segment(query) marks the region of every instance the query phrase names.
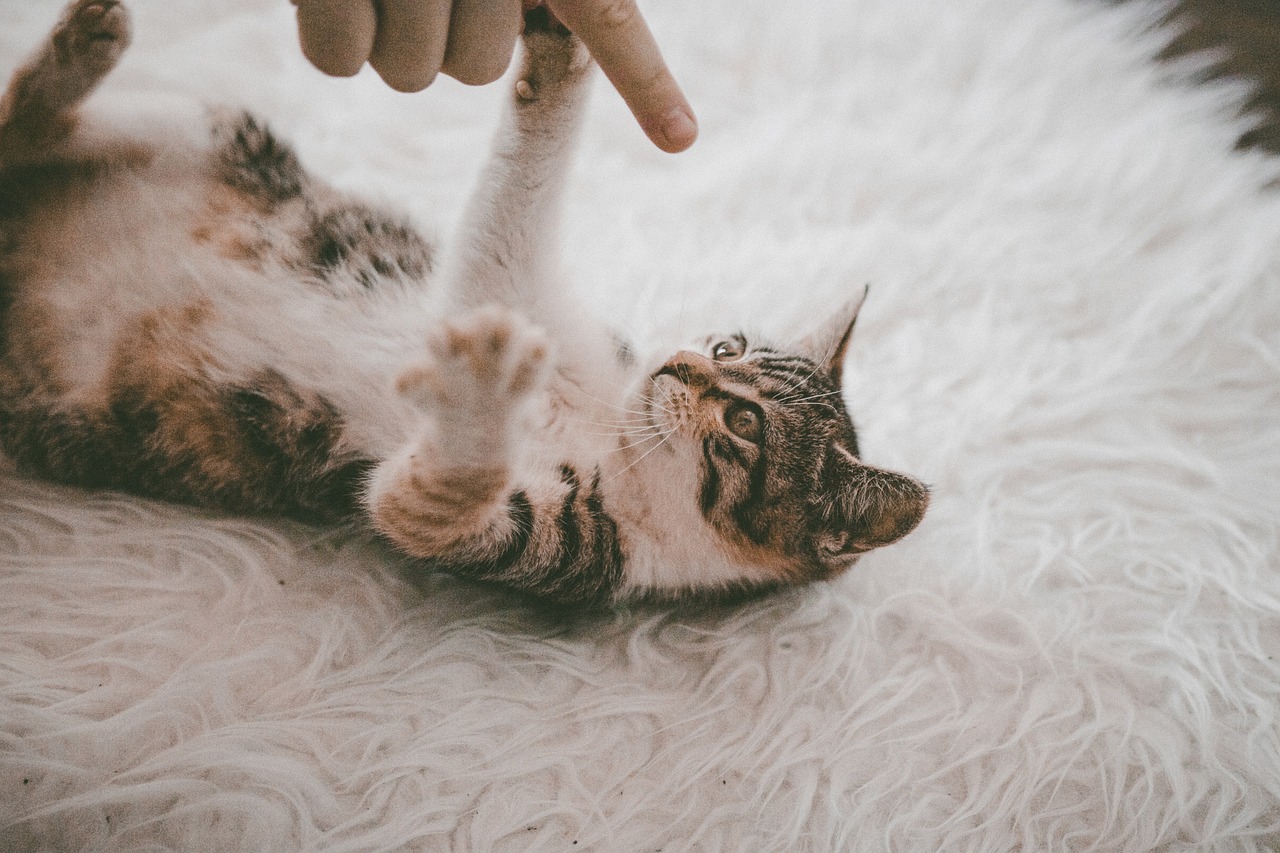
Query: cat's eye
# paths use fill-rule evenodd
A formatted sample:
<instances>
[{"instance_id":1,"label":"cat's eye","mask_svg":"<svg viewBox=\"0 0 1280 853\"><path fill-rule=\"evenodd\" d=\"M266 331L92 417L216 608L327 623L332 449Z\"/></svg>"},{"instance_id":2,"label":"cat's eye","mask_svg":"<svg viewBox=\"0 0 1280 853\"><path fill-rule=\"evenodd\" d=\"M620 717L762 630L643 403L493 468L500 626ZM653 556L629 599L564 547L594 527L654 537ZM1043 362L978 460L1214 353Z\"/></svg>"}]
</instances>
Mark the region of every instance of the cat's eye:
<instances>
[{"instance_id":1,"label":"cat's eye","mask_svg":"<svg viewBox=\"0 0 1280 853\"><path fill-rule=\"evenodd\" d=\"M726 409L724 419L726 427L737 436L753 443L758 443L762 440L764 422L763 413L759 407L753 403L745 402L739 402L733 404Z\"/></svg>"},{"instance_id":2,"label":"cat's eye","mask_svg":"<svg viewBox=\"0 0 1280 853\"><path fill-rule=\"evenodd\" d=\"M746 353L746 341L740 336L736 335L732 338L716 343L712 349L712 358L717 361L731 361L739 359Z\"/></svg>"}]
</instances>

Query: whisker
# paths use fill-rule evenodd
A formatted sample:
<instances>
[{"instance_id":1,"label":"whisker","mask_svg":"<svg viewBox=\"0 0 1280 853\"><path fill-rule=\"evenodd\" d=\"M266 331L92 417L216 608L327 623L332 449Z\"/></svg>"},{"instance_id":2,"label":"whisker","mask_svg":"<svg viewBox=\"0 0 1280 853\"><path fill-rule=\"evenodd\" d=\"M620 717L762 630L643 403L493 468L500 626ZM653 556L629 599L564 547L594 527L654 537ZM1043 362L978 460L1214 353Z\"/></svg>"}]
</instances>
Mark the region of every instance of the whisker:
<instances>
[{"instance_id":1,"label":"whisker","mask_svg":"<svg viewBox=\"0 0 1280 853\"><path fill-rule=\"evenodd\" d=\"M838 390L832 390L834 391L822 392L810 395L806 397L779 397L775 398L776 402L783 404L800 404L831 397L839 396L842 393Z\"/></svg>"},{"instance_id":2,"label":"whisker","mask_svg":"<svg viewBox=\"0 0 1280 853\"><path fill-rule=\"evenodd\" d=\"M784 383L784 389L778 393L781 397L809 383L817 373L824 369L822 365L816 362L812 362L812 367L808 373L803 376L794 376L789 384Z\"/></svg>"},{"instance_id":3,"label":"whisker","mask_svg":"<svg viewBox=\"0 0 1280 853\"><path fill-rule=\"evenodd\" d=\"M582 430L578 432L583 435L609 437L618 437L622 438L652 434L662 432L653 425L647 425L638 428L623 430L623 429L599 431L592 431Z\"/></svg>"},{"instance_id":4,"label":"whisker","mask_svg":"<svg viewBox=\"0 0 1280 853\"><path fill-rule=\"evenodd\" d=\"M607 407L623 413L645 417L647 417L649 413L642 410L638 410L623 406L618 405L602 399L588 392L584 389L576 385L570 384L577 392L590 399ZM671 411L655 403L653 404L660 409L671 415Z\"/></svg>"},{"instance_id":5,"label":"whisker","mask_svg":"<svg viewBox=\"0 0 1280 853\"><path fill-rule=\"evenodd\" d=\"M779 396L784 396L793 392L810 382L821 368L816 363L811 371L805 376L795 378L789 385L785 385Z\"/></svg>"},{"instance_id":6,"label":"whisker","mask_svg":"<svg viewBox=\"0 0 1280 853\"><path fill-rule=\"evenodd\" d=\"M588 425L612 428L626 428L634 426L647 424L650 419L647 414L643 415L637 415L629 418L611 419L589 419L584 418L582 422Z\"/></svg>"},{"instance_id":7,"label":"whisker","mask_svg":"<svg viewBox=\"0 0 1280 853\"><path fill-rule=\"evenodd\" d=\"M670 430L666 432L656 432L629 444L624 445L620 445L609 452L615 452L627 450L636 447L640 446L649 441L657 439L664 441L672 435L675 430Z\"/></svg>"},{"instance_id":8,"label":"whisker","mask_svg":"<svg viewBox=\"0 0 1280 853\"><path fill-rule=\"evenodd\" d=\"M664 445L675 431L674 427L672 430L664 434L661 439L655 446L644 453L634 461L610 477L603 483L607 484L623 474L642 461L649 455Z\"/></svg>"}]
</instances>

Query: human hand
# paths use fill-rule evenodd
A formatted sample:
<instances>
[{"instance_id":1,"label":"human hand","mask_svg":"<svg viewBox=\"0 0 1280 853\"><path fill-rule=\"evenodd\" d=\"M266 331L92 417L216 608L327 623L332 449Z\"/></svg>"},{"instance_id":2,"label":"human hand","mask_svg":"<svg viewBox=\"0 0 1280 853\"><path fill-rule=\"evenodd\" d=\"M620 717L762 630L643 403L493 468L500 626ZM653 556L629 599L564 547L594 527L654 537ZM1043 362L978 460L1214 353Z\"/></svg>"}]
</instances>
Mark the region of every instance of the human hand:
<instances>
[{"instance_id":1,"label":"human hand","mask_svg":"<svg viewBox=\"0 0 1280 853\"><path fill-rule=\"evenodd\" d=\"M399 91L416 92L428 86L440 71L472 86L492 82L504 74L522 28L524 9L543 4L533 0L292 0L296 6L302 52L319 70L334 76L352 76L368 61L388 85ZM696 138L697 128L693 113L661 55L657 45L634 0L544 0L551 13L580 38L624 100L651 141L664 151L674 153L687 149Z\"/></svg>"}]
</instances>

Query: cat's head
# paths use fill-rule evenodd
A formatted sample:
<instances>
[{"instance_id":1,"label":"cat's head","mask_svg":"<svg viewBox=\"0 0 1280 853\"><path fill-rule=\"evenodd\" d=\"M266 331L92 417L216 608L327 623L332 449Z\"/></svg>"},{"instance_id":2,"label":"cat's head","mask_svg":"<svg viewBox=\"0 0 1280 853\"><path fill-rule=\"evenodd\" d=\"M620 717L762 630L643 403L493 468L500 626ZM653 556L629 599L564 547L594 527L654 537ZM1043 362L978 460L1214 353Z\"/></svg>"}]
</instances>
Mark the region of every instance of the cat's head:
<instances>
[{"instance_id":1,"label":"cat's head","mask_svg":"<svg viewBox=\"0 0 1280 853\"><path fill-rule=\"evenodd\" d=\"M676 353L650 374L644 403L655 426L668 436L669 458L682 458L685 472L697 471L676 487L694 490L694 502L727 556L752 570L750 575L724 586L756 587L830 578L850 567L864 552L899 540L918 525L928 505L927 487L910 477L864 464L859 457L857 434L841 394L842 366L859 307L852 304L838 317L791 347L779 348L742 334L714 335Z\"/></svg>"}]
</instances>

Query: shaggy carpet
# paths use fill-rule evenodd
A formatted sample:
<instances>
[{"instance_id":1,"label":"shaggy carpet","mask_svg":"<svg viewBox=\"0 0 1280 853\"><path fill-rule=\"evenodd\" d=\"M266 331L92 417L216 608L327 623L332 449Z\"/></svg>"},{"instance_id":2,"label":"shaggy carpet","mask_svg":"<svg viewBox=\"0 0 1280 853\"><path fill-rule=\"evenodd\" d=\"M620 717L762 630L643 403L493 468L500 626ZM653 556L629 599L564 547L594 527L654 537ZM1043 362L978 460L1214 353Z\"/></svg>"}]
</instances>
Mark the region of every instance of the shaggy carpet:
<instances>
[{"instance_id":1,"label":"shaggy carpet","mask_svg":"<svg viewBox=\"0 0 1280 853\"><path fill-rule=\"evenodd\" d=\"M1280 213L1277 161L1234 151L1240 86L1190 87L1194 65L1158 66L1158 7L1055 0L816 0L782 6L763 0L654 1L650 20L701 117L701 142L678 158L652 150L610 88L599 85L570 195L565 246L581 290L643 336L738 323L784 331L872 285L849 362L848 392L869 461L911 472L931 483L935 500L922 527L839 581L713 611L639 610L566 622L455 579L408 576L388 554L358 537L216 515L0 475L0 850L358 851L1261 850L1280 844ZM473 90L443 80L423 95L396 96L371 76L328 81L301 60L285 0L134 0L137 41L108 87L244 104L270 117L316 172L394 203L446 234L485 149L502 86ZM57 0L1 0L0 68L11 69L57 17Z\"/></svg>"}]
</instances>

